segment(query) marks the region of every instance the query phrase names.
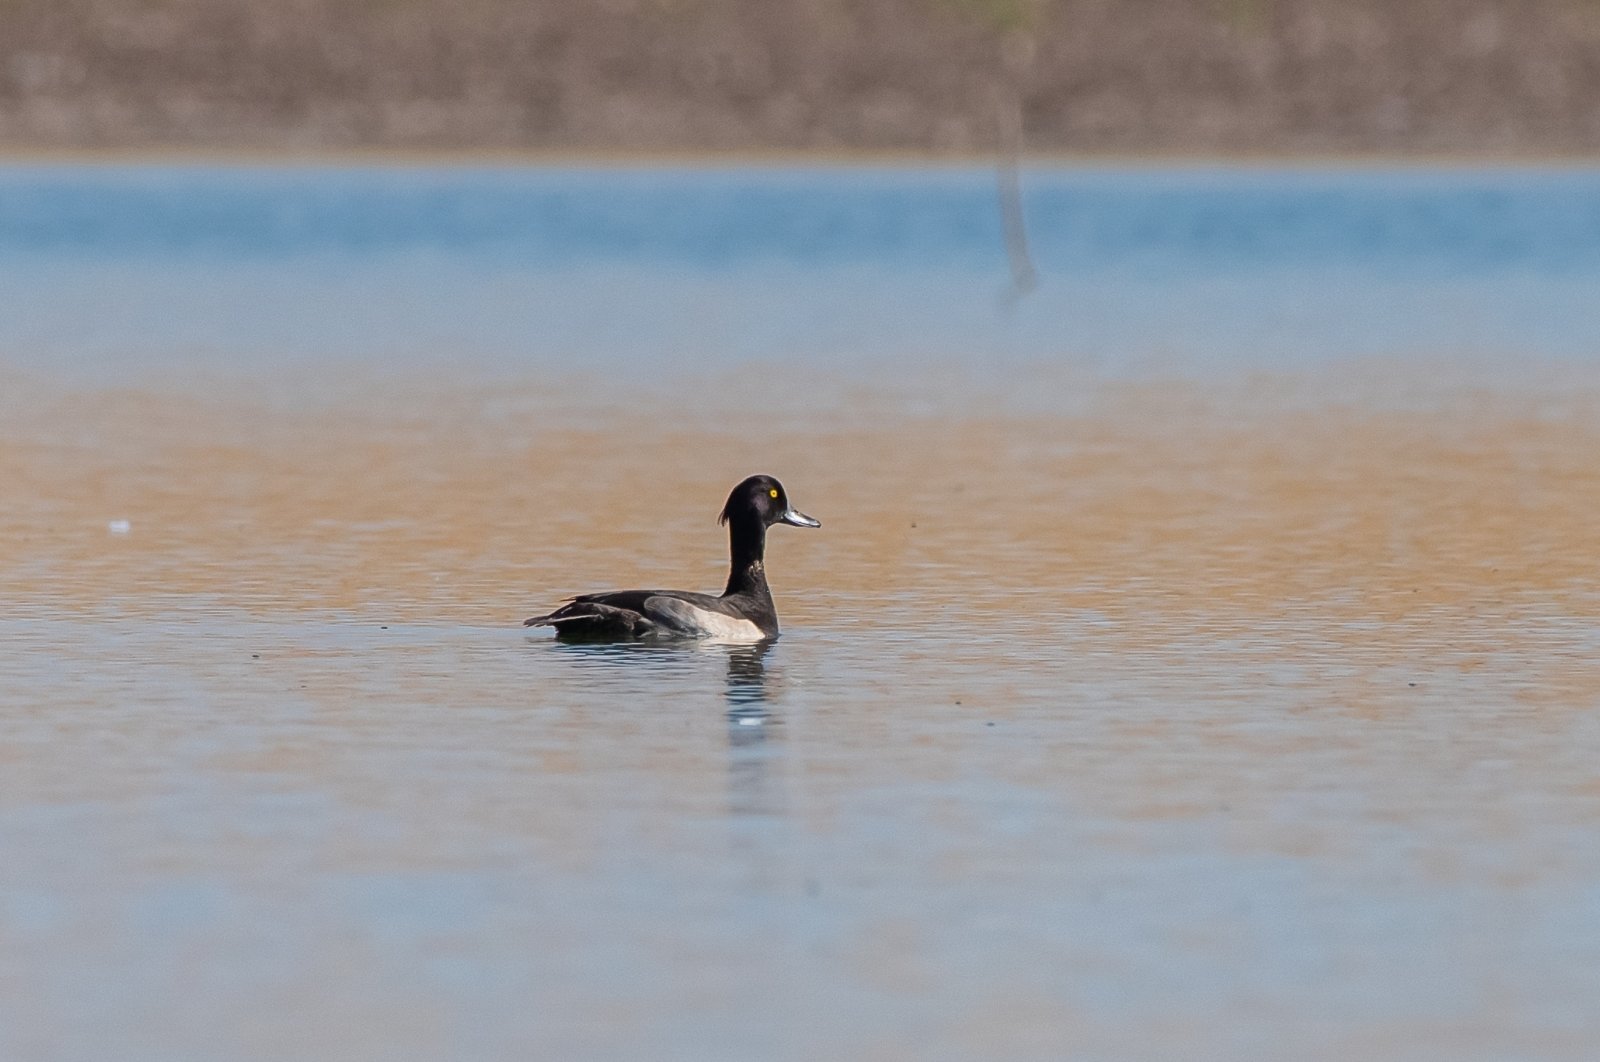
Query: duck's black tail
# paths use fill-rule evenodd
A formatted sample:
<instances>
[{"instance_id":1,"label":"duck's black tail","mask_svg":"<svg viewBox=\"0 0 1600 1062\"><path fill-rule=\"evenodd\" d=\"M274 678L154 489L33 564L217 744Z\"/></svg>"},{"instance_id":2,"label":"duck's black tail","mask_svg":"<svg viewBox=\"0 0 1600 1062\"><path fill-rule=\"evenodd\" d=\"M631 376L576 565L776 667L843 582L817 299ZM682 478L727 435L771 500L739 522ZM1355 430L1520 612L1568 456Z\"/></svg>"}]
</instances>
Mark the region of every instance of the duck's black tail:
<instances>
[{"instance_id":1,"label":"duck's black tail","mask_svg":"<svg viewBox=\"0 0 1600 1062\"><path fill-rule=\"evenodd\" d=\"M524 626L551 626L556 628L558 637L593 638L629 638L641 636L654 628L655 624L639 612L594 601L577 600L564 605L548 614L525 620Z\"/></svg>"}]
</instances>

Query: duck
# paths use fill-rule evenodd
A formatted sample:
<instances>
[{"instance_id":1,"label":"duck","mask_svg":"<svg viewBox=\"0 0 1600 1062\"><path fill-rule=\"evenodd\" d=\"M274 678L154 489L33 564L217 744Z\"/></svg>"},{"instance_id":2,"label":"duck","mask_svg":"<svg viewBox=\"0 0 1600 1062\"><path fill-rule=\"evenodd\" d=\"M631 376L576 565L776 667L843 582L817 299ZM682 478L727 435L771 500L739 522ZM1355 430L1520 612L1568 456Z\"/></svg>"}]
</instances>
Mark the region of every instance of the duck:
<instances>
[{"instance_id":1,"label":"duck","mask_svg":"<svg viewBox=\"0 0 1600 1062\"><path fill-rule=\"evenodd\" d=\"M553 626L559 641L615 641L655 639L702 639L733 643L758 643L778 638L780 630L773 599L766 577L764 559L767 528L780 524L817 529L821 522L791 507L784 485L770 475L753 475L734 486L717 520L728 527L731 558L729 577L721 596L677 590L626 590L577 595L549 613L525 620L524 627Z\"/></svg>"}]
</instances>

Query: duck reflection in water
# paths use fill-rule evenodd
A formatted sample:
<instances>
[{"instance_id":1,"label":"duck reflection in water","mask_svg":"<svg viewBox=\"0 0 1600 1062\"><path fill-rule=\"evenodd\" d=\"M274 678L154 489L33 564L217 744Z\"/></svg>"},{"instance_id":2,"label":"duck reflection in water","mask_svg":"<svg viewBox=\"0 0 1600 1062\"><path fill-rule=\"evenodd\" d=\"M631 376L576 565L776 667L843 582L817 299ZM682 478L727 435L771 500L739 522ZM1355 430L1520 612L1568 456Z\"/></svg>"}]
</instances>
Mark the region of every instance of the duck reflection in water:
<instances>
[{"instance_id":1,"label":"duck reflection in water","mask_svg":"<svg viewBox=\"0 0 1600 1062\"><path fill-rule=\"evenodd\" d=\"M779 815L784 804L773 768L781 755L779 720L774 711L775 687L781 685L781 672L767 665L775 641L736 645L688 642L648 643L566 643L537 639L531 643L568 657L581 668L594 670L586 686L629 698L638 696L641 675L654 675L661 685L698 685L703 690L718 654L726 661L722 690L725 706L729 779L728 811L734 817Z\"/></svg>"},{"instance_id":2,"label":"duck reflection in water","mask_svg":"<svg viewBox=\"0 0 1600 1062\"><path fill-rule=\"evenodd\" d=\"M732 850L744 867L747 887L760 891L777 888L785 878L782 855L787 803L784 792L782 731L774 711L774 671L765 662L775 643L768 641L753 645L725 647L727 662L725 693L728 748L727 802Z\"/></svg>"},{"instance_id":3,"label":"duck reflection in water","mask_svg":"<svg viewBox=\"0 0 1600 1062\"><path fill-rule=\"evenodd\" d=\"M773 722L769 702L768 677L764 659L773 646L770 640L755 645L726 647L727 657L726 695L730 745L736 748L760 744L767 740L769 724Z\"/></svg>"},{"instance_id":4,"label":"duck reflection in water","mask_svg":"<svg viewBox=\"0 0 1600 1062\"><path fill-rule=\"evenodd\" d=\"M758 733L773 719L770 710L772 676L763 662L774 646L773 640L737 645L691 642L672 642L651 644L610 642L566 643L531 638L529 642L570 658L574 664L592 673L588 686L598 689L613 688L637 697L639 674L653 674L665 684L675 684L684 680L697 686L710 676L703 674L720 654L726 661L724 693L731 728Z\"/></svg>"}]
</instances>

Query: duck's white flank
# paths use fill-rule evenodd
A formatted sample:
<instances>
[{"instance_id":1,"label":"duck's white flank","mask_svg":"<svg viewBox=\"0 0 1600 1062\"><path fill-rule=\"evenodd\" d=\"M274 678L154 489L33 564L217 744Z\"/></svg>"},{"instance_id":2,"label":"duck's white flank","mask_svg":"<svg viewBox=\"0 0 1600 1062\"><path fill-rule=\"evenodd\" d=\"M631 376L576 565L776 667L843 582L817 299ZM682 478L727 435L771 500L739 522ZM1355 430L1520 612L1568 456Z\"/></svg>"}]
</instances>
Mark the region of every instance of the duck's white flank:
<instances>
[{"instance_id":1,"label":"duck's white flank","mask_svg":"<svg viewBox=\"0 0 1600 1062\"><path fill-rule=\"evenodd\" d=\"M645 611L660 620L665 620L670 626L709 640L733 643L755 643L767 637L754 622L703 609L676 598L652 597L645 602Z\"/></svg>"},{"instance_id":2,"label":"duck's white flank","mask_svg":"<svg viewBox=\"0 0 1600 1062\"><path fill-rule=\"evenodd\" d=\"M735 618L696 609L696 622L700 624L705 631L708 639L721 642L738 643L752 643L762 641L766 636L755 623L748 620Z\"/></svg>"}]
</instances>

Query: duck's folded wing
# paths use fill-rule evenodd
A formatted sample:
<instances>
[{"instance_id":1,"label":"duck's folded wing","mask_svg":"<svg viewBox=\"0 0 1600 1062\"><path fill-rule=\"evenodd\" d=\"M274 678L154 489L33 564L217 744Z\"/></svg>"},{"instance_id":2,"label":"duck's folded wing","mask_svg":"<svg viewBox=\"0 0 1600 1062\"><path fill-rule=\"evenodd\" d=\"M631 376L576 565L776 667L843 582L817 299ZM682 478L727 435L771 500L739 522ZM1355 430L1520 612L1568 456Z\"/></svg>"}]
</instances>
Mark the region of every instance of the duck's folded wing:
<instances>
[{"instance_id":1,"label":"duck's folded wing","mask_svg":"<svg viewBox=\"0 0 1600 1062\"><path fill-rule=\"evenodd\" d=\"M682 591L631 590L582 595L550 613L524 621L526 626L554 626L564 635L623 638L649 636L707 638L724 641L751 642L762 640L762 632L753 622L730 611L722 600L708 595Z\"/></svg>"}]
</instances>

